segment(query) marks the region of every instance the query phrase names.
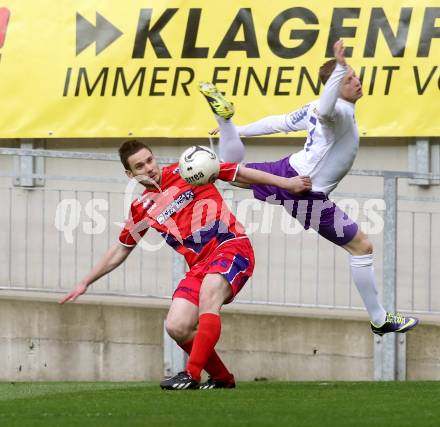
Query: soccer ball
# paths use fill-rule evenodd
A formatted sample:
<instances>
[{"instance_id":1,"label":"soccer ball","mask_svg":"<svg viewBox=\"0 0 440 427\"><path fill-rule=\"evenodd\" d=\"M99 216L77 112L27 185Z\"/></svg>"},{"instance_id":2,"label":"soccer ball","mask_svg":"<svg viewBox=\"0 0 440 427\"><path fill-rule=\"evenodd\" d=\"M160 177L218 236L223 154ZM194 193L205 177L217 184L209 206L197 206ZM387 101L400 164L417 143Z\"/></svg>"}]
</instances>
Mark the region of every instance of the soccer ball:
<instances>
[{"instance_id":1,"label":"soccer ball","mask_svg":"<svg viewBox=\"0 0 440 427\"><path fill-rule=\"evenodd\" d=\"M180 157L179 162L179 171L182 178L189 184L198 186L213 183L218 176L220 168L219 160L215 152L205 146L196 145L185 150Z\"/></svg>"}]
</instances>

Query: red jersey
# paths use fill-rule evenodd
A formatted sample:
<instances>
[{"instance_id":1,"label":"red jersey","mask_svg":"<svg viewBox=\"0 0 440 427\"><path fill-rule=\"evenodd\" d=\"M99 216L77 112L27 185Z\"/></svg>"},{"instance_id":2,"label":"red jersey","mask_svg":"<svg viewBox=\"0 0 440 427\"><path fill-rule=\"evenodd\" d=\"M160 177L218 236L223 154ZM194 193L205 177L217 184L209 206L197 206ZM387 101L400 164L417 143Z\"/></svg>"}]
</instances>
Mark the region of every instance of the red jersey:
<instances>
[{"instance_id":1,"label":"red jersey","mask_svg":"<svg viewBox=\"0 0 440 427\"><path fill-rule=\"evenodd\" d=\"M190 267L209 256L213 250L226 241L233 239L246 237L244 228L236 219L227 206L219 192L213 184L195 186L187 183L179 174L178 164L176 163L162 168L162 179L160 188L146 189L142 195L131 203L131 217L120 234L119 239L120 243L126 246L133 247L144 236L149 227L156 229L173 249L184 255L187 262ZM238 163L221 163L218 178L225 181L233 181L238 171Z\"/></svg>"}]
</instances>

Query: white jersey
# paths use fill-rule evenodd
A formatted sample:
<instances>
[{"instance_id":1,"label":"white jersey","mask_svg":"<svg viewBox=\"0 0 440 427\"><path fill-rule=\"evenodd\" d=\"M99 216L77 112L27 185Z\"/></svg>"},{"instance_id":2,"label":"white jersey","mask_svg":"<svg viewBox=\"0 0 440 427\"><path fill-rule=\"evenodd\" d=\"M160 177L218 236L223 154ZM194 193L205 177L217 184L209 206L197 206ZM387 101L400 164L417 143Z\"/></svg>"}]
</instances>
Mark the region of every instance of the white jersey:
<instances>
[{"instance_id":1,"label":"white jersey","mask_svg":"<svg viewBox=\"0 0 440 427\"><path fill-rule=\"evenodd\" d=\"M309 175L312 181L312 191L328 194L334 189L351 168L359 148L359 137L354 114L354 104L338 98L342 80L348 68L337 64L325 87L321 98L287 115L271 116L246 126L238 127L238 131L241 136L252 136L282 132L307 130L307 138L303 150L291 155L289 161L292 167L301 175Z\"/></svg>"}]
</instances>

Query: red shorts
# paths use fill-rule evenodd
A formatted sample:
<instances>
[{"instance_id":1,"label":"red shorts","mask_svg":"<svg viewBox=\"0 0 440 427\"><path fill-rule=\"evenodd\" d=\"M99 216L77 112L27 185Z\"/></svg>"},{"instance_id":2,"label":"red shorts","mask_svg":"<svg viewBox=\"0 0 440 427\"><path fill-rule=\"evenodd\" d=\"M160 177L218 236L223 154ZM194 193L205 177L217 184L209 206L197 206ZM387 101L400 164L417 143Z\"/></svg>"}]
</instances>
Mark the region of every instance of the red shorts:
<instances>
[{"instance_id":1,"label":"red shorts","mask_svg":"<svg viewBox=\"0 0 440 427\"><path fill-rule=\"evenodd\" d=\"M199 295L202 282L204 278L207 274L220 273L231 284L232 296L227 303L232 301L247 281L252 275L255 263L253 249L248 238L241 239L233 239L222 244L213 251L208 258L194 265L186 274L179 284L173 295L173 298L183 298L198 306L199 304Z\"/></svg>"}]
</instances>

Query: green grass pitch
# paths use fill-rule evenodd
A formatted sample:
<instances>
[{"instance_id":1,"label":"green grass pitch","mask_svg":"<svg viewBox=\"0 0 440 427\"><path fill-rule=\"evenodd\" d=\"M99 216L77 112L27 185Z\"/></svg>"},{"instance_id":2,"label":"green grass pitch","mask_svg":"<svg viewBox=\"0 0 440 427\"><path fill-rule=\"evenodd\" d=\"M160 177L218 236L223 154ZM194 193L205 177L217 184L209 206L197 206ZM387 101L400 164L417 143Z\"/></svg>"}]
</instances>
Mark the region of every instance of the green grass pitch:
<instances>
[{"instance_id":1,"label":"green grass pitch","mask_svg":"<svg viewBox=\"0 0 440 427\"><path fill-rule=\"evenodd\" d=\"M392 382L282 383L259 382L255 383L239 383L235 390L214 390L162 391L156 383L0 383L0 426L64 426L153 426L275 426L279 427L290 426L330 427L355 426L439 427L440 423L440 382Z\"/></svg>"}]
</instances>

